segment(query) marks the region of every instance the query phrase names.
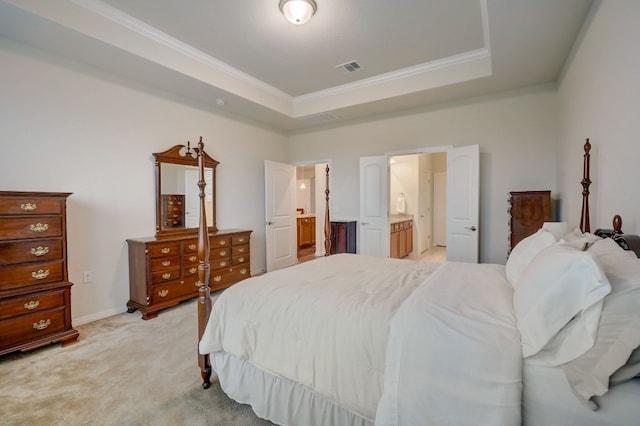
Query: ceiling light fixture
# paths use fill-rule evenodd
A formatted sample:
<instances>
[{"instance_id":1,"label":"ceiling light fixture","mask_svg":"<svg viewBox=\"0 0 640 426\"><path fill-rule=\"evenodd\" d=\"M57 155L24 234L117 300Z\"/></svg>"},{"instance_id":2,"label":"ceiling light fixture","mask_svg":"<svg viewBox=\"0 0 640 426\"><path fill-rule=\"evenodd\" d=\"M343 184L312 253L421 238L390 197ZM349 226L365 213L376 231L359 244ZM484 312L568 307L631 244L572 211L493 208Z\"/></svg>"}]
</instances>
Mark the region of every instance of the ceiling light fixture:
<instances>
[{"instance_id":1,"label":"ceiling light fixture","mask_svg":"<svg viewBox=\"0 0 640 426\"><path fill-rule=\"evenodd\" d=\"M315 13L317 9L316 1L312 0L280 0L279 7L281 11L287 20L292 23L298 25L308 22Z\"/></svg>"}]
</instances>

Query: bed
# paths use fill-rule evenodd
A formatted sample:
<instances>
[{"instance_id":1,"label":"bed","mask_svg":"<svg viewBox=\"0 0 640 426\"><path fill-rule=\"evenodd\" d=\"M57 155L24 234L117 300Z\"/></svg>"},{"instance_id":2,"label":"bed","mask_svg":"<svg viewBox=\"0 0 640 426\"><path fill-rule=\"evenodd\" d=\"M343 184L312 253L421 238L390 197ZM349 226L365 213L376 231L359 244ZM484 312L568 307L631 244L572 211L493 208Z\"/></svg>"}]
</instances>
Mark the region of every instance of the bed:
<instances>
[{"instance_id":1,"label":"bed","mask_svg":"<svg viewBox=\"0 0 640 426\"><path fill-rule=\"evenodd\" d=\"M506 265L449 263L440 264L346 254L332 255L245 280L221 292L212 308L208 284L208 239L205 231L199 234L199 362L204 388L208 388L214 370L225 393L240 403L250 404L257 416L282 425L547 425L554 424L611 425L637 424L640 413L640 352L640 266L638 237L622 234L620 217L614 219L614 229L590 233L588 202L590 145L587 139L584 156L583 207L580 227L572 230L550 223L515 246ZM330 228L325 226L325 249L329 254ZM201 216L200 228L206 231L206 219Z\"/></svg>"}]
</instances>

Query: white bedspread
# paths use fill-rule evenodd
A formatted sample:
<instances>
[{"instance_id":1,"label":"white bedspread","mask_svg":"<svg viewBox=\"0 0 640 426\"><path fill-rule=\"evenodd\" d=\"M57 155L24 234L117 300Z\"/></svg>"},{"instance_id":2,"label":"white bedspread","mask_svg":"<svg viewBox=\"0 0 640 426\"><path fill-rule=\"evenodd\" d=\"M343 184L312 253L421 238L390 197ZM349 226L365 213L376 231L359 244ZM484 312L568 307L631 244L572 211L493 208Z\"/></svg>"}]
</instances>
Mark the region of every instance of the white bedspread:
<instances>
[{"instance_id":1,"label":"white bedspread","mask_svg":"<svg viewBox=\"0 0 640 426\"><path fill-rule=\"evenodd\" d=\"M520 340L512 304L513 290L506 280L503 266L482 264L446 263L425 283L414 291L398 311L391 323L384 391L376 419L376 425L519 425L521 421L522 357Z\"/></svg>"},{"instance_id":2,"label":"white bedspread","mask_svg":"<svg viewBox=\"0 0 640 426\"><path fill-rule=\"evenodd\" d=\"M338 254L245 280L225 290L216 301L205 333L200 343L200 353L224 351L251 362L256 367L298 382L363 417L373 421L383 388L386 351L390 320L404 300L438 268L439 264L386 259L349 254Z\"/></svg>"},{"instance_id":3,"label":"white bedspread","mask_svg":"<svg viewBox=\"0 0 640 426\"><path fill-rule=\"evenodd\" d=\"M379 425L520 425L522 355L520 342L512 306L513 290L506 280L503 266L454 263L439 264L341 254L316 260L243 281L224 291L217 300L200 346L200 353L227 352L265 371L297 382L354 413Z\"/></svg>"}]
</instances>

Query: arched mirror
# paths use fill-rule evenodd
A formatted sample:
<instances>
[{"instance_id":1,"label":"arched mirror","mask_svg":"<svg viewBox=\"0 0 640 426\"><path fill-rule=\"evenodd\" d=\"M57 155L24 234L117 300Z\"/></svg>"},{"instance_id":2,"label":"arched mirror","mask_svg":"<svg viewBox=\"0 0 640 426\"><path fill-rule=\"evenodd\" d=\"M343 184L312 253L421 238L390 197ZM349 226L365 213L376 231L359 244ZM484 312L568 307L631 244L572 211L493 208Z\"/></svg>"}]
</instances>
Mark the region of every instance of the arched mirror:
<instances>
[{"instance_id":1,"label":"arched mirror","mask_svg":"<svg viewBox=\"0 0 640 426\"><path fill-rule=\"evenodd\" d=\"M198 148L190 146L189 142L185 145L177 145L164 152L152 154L156 161L156 177L157 181L156 212L156 233L157 237L175 235L196 234L198 229L200 204L198 182L199 178L198 163ZM205 208L209 232L217 232L216 221L216 168L219 163L203 151L206 184L205 191Z\"/></svg>"}]
</instances>

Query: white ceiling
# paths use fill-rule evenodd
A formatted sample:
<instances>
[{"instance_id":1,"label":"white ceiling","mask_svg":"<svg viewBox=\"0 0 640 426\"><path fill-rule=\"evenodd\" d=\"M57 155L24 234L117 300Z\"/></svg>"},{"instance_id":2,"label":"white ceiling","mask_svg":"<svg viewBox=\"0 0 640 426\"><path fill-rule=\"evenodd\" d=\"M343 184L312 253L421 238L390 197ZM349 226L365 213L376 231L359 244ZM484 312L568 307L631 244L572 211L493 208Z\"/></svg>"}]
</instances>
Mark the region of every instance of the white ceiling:
<instances>
[{"instance_id":1,"label":"white ceiling","mask_svg":"<svg viewBox=\"0 0 640 426\"><path fill-rule=\"evenodd\" d=\"M0 0L0 34L67 57L117 76L224 114L238 115L258 123L286 131L342 122L460 99L556 81L589 10L592 0L317 0L317 14L305 25L289 24L280 13L277 0ZM354 73L345 73L335 66L355 60L362 68Z\"/></svg>"}]
</instances>

